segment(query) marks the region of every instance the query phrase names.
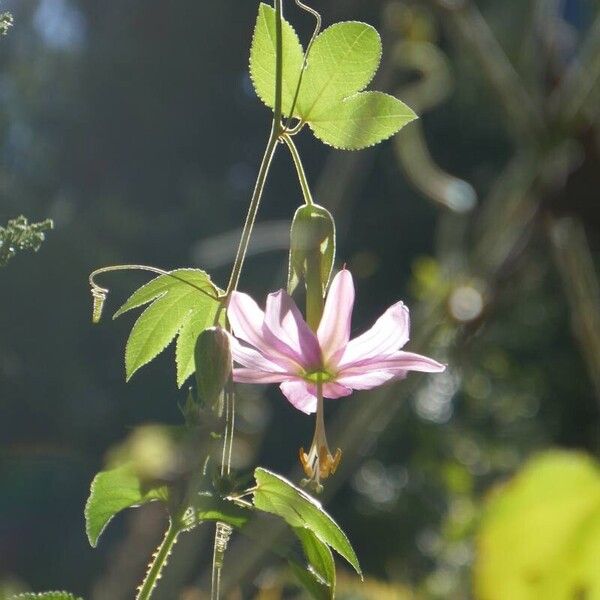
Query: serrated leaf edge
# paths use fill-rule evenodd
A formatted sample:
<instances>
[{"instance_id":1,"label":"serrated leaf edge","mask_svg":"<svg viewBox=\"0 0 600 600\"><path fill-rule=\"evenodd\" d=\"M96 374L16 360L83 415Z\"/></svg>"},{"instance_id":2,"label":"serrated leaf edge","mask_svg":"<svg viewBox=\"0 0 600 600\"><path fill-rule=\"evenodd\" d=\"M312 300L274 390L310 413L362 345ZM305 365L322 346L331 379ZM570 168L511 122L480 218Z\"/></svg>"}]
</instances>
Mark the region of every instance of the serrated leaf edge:
<instances>
[{"instance_id":1,"label":"serrated leaf edge","mask_svg":"<svg viewBox=\"0 0 600 600\"><path fill-rule=\"evenodd\" d=\"M60 590L52 590L54 591L38 592L39 593L31 592L26 592L10 597L9 600L26 600L29 598L38 598L42 600L46 597L51 594L57 594L66 596L68 600L82 600L82 598L78 596L73 595L72 593Z\"/></svg>"},{"instance_id":2,"label":"serrated leaf edge","mask_svg":"<svg viewBox=\"0 0 600 600\"><path fill-rule=\"evenodd\" d=\"M343 99L342 103L359 95L368 93L372 93L389 97L400 102L410 110L413 116L410 120L403 124L400 128L393 132L370 144L358 147L348 147L331 144L331 143L324 140L316 133L311 122L307 122L314 136L323 143L335 149L353 152L354 151L358 151L373 147L391 138L399 132L404 127L415 120L417 120L419 117L412 109L401 100L394 95L376 90L364 90Z\"/></svg>"},{"instance_id":3,"label":"serrated leaf edge","mask_svg":"<svg viewBox=\"0 0 600 600\"><path fill-rule=\"evenodd\" d=\"M359 562L351 543L345 533L333 518L324 509L322 504L314 498L282 476L259 466L254 472L261 471L278 479L285 484L290 486L299 493L302 498L306 500L321 511L336 527L339 532L347 543L356 562L356 566L342 554L316 532L305 525L301 526L310 531L324 544L332 548L354 568L361 578L363 577ZM261 488L257 480L257 490Z\"/></svg>"},{"instance_id":4,"label":"serrated leaf edge","mask_svg":"<svg viewBox=\"0 0 600 600\"><path fill-rule=\"evenodd\" d=\"M252 74L253 68L252 52L250 52L248 67L249 67L249 75L255 92L257 96L263 104L272 110L274 109L259 92L256 82ZM274 9L268 4L262 1L259 5L259 12L256 25L253 32L251 46L251 50L254 45L258 28L258 19L263 18L264 20L263 12L266 8L274 12ZM284 18L283 17L282 21L289 26L300 48L304 57L305 50L295 29L291 23ZM298 105L294 110L294 116L299 118ZM284 116L290 116L288 115L284 114Z\"/></svg>"},{"instance_id":5,"label":"serrated leaf edge","mask_svg":"<svg viewBox=\"0 0 600 600\"><path fill-rule=\"evenodd\" d=\"M381 37L376 28L369 24L361 21L353 20L348 21L343 21L332 24L320 33L315 40L315 44L325 33L337 27L349 24L362 25L366 27L365 31L371 30L375 32L379 42L378 63L369 80L359 89L353 94L342 99L343 100L363 91L372 83L380 67L383 56L383 46ZM308 117L299 113L299 117L305 122L311 124L310 113L314 108L315 104L309 108ZM302 107L302 88L298 98L298 105ZM310 69L310 55L308 58L305 74Z\"/></svg>"},{"instance_id":6,"label":"serrated leaf edge","mask_svg":"<svg viewBox=\"0 0 600 600\"><path fill-rule=\"evenodd\" d=\"M109 518L105 523L96 536L95 540L93 540L89 525L90 521L90 517L89 515L91 500L94 494L97 479L100 474L101 473L97 473L94 477L90 485L90 492L86 501L84 509L85 527L87 537L91 547L96 548L99 540L101 536L113 517Z\"/></svg>"},{"instance_id":7,"label":"serrated leaf edge","mask_svg":"<svg viewBox=\"0 0 600 600\"><path fill-rule=\"evenodd\" d=\"M150 357L137 365L130 373L128 367L127 355L129 350L133 331L138 323L144 316L155 304L161 298L156 298L151 305L144 310L136 320L128 337L125 348L125 370L126 382L129 382L135 373L143 367L151 362L168 347L179 334L184 324L190 317L194 310L193 308L189 308L187 315L183 317L182 321L173 336L164 344Z\"/></svg>"},{"instance_id":8,"label":"serrated leaf edge","mask_svg":"<svg viewBox=\"0 0 600 600\"><path fill-rule=\"evenodd\" d=\"M168 292L168 289L163 292L158 292L151 298L126 308L124 308L135 294L148 287L154 283L157 279L170 276L175 274L184 272L188 273L191 272L205 275L208 282L217 295L222 291L216 286L207 272L201 269L189 268L179 268L156 276L152 279L135 290L119 309L115 313L112 318L114 320L119 317L128 312L149 303L157 300L159 296L162 296ZM179 283L184 283L184 280L178 279Z\"/></svg>"},{"instance_id":9,"label":"serrated leaf edge","mask_svg":"<svg viewBox=\"0 0 600 600\"><path fill-rule=\"evenodd\" d=\"M117 514L123 510L134 507L139 505L133 504L126 507L113 514L104 524L99 531L94 541L91 534L89 525L90 521L90 517L89 515L91 500L94 494L98 477L102 474L108 471L99 471L94 477L90 485L90 492L86 501L84 509L85 527L87 537L91 547L96 548L99 540L107 527ZM160 501L160 498L152 498L144 502L145 503Z\"/></svg>"}]
</instances>

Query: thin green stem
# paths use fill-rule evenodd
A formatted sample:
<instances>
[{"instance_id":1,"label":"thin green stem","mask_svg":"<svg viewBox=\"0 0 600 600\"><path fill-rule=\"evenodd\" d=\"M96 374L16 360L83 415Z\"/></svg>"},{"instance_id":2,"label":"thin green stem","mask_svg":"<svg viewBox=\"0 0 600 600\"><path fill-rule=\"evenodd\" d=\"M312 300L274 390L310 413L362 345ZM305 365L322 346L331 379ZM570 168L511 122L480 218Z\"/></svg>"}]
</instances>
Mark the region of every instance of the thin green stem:
<instances>
[{"instance_id":1,"label":"thin green stem","mask_svg":"<svg viewBox=\"0 0 600 600\"><path fill-rule=\"evenodd\" d=\"M296 5L313 16L316 20L316 25L308 45L304 56L303 63L298 80L292 105L290 110L289 115L284 127L285 131L293 135L299 131L305 123L301 120L294 128L289 129L289 123L293 116L299 96L302 82L308 61L310 51L320 31L322 22L321 16L317 11L303 3L301 0L295 0Z\"/></svg>"},{"instance_id":2,"label":"thin green stem","mask_svg":"<svg viewBox=\"0 0 600 600\"><path fill-rule=\"evenodd\" d=\"M282 133L281 119L282 115L283 47L282 20L282 0L274 0L276 15L276 71L274 117L270 135L257 178L243 230L226 293L227 299L237 288L255 221L269 171L279 138Z\"/></svg>"},{"instance_id":3,"label":"thin green stem","mask_svg":"<svg viewBox=\"0 0 600 600\"><path fill-rule=\"evenodd\" d=\"M173 547L176 542L181 530L179 523L171 519L163 541L156 552L146 574L145 578L138 590L136 600L149 600L161 576L162 571L166 564Z\"/></svg>"},{"instance_id":4,"label":"thin green stem","mask_svg":"<svg viewBox=\"0 0 600 600\"><path fill-rule=\"evenodd\" d=\"M283 133L280 137L286 144L290 152L297 172L298 178L302 191L305 203L308 205L313 205L314 203L302 161L296 146L289 134Z\"/></svg>"},{"instance_id":5,"label":"thin green stem","mask_svg":"<svg viewBox=\"0 0 600 600\"><path fill-rule=\"evenodd\" d=\"M281 122L282 118L283 56L283 31L282 0L274 0L276 15L276 73L274 115L271 131L256 181L228 285L223 299L226 304L231 295L237 288L268 175L277 146L283 130ZM213 553L211 592L211 600L219 600L222 567L232 529L228 524L218 522L216 526ZM222 476L230 474L235 418L235 402L233 390L225 389L226 419L221 472Z\"/></svg>"},{"instance_id":6,"label":"thin green stem","mask_svg":"<svg viewBox=\"0 0 600 600\"><path fill-rule=\"evenodd\" d=\"M275 122L274 122L270 137L262 161L241 237L226 293L227 299L237 288L255 221L257 215L268 174L278 142L278 129Z\"/></svg>"}]
</instances>

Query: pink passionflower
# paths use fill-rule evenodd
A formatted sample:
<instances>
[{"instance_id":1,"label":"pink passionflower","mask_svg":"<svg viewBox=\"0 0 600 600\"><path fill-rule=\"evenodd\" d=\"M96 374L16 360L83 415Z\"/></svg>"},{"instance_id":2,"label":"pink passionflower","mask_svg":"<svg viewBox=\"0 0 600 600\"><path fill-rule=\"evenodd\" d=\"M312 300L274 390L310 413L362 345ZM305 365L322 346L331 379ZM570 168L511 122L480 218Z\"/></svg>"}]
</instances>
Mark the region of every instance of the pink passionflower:
<instances>
[{"instance_id":1,"label":"pink passionflower","mask_svg":"<svg viewBox=\"0 0 600 600\"><path fill-rule=\"evenodd\" d=\"M283 289L268 295L264 312L248 294L233 291L228 308L228 317L235 337L231 336L233 360L242 367L233 368L234 381L244 383L280 383L280 389L293 406L309 415L317 410L318 387L323 397L334 399L350 395L353 390L367 390L406 376L409 371L442 372L446 366L428 357L400 350L409 341L409 310L402 302L395 303L377 320L371 329L351 340L351 322L355 293L352 274L344 268L333 279L325 302L323 314L316 333L310 329L292 298Z\"/></svg>"}]
</instances>

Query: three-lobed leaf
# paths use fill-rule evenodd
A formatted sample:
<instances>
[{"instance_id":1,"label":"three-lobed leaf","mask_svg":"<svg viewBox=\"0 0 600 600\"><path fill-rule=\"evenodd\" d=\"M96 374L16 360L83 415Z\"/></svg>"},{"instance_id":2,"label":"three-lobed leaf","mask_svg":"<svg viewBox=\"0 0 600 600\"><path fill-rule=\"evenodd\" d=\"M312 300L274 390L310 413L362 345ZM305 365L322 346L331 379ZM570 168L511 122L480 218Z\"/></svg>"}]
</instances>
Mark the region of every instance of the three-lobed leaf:
<instances>
[{"instance_id":1,"label":"three-lobed leaf","mask_svg":"<svg viewBox=\"0 0 600 600\"><path fill-rule=\"evenodd\" d=\"M321 115L338 106L343 99L362 90L370 83L380 64L382 53L381 39L378 33L372 26L359 22L340 22L329 27L318 36L311 48L299 95L298 103L300 116L306 122L313 122Z\"/></svg>"},{"instance_id":2,"label":"three-lobed leaf","mask_svg":"<svg viewBox=\"0 0 600 600\"><path fill-rule=\"evenodd\" d=\"M381 92L371 91L355 94L329 110L321 113L316 119L308 123L317 138L326 143L336 148L348 150L357 150L374 145L390 137L396 133L405 125L417 118L415 113L406 105L395 97Z\"/></svg>"},{"instance_id":3,"label":"three-lobed leaf","mask_svg":"<svg viewBox=\"0 0 600 600\"><path fill-rule=\"evenodd\" d=\"M254 473L255 479L257 484L253 494L254 505L257 509L274 514L282 518L293 528L305 528L310 530L320 541L334 549L351 564L357 573L361 574L360 566L355 553L348 539L337 523L326 513L320 503L281 476L262 468L257 468Z\"/></svg>"},{"instance_id":4,"label":"three-lobed leaf","mask_svg":"<svg viewBox=\"0 0 600 600\"><path fill-rule=\"evenodd\" d=\"M205 272L197 269L180 269L158 277L138 289L115 314L114 319L131 310L150 303L134 324L126 345L125 355L126 377L128 381L137 370L151 361L170 344L177 335L176 353L177 373L177 383L180 388L194 371L194 351L197 338L204 329L214 325L220 305L217 297L219 291Z\"/></svg>"},{"instance_id":5,"label":"three-lobed leaf","mask_svg":"<svg viewBox=\"0 0 600 600\"><path fill-rule=\"evenodd\" d=\"M262 101L270 108L274 108L275 100L276 60L276 14L274 8L261 2L252 42L250 56L250 75L257 94ZM285 116L289 116L294 99L304 59L304 51L295 30L287 21L283 20L282 25L283 70L282 85L282 111ZM298 116L298 111L294 110L294 115Z\"/></svg>"},{"instance_id":6,"label":"three-lobed leaf","mask_svg":"<svg viewBox=\"0 0 600 600\"><path fill-rule=\"evenodd\" d=\"M316 137L325 143L339 149L357 150L374 145L392 136L417 116L412 110L395 97L379 92L363 91L371 81L379 66L382 53L381 39L377 31L368 24L350 21L333 24L317 36L308 56L293 115L309 125ZM251 50L250 73L257 94L267 106L274 108L276 70L275 24L276 18L274 9L265 4L261 4ZM303 63L303 49L293 28L287 21L282 20L283 42L282 106L284 114L289 114L300 80Z\"/></svg>"},{"instance_id":7,"label":"three-lobed leaf","mask_svg":"<svg viewBox=\"0 0 600 600\"><path fill-rule=\"evenodd\" d=\"M158 500L167 501L168 493L166 487L160 487L147 489L130 466L125 465L114 469L99 472L95 477L91 485L90 493L85 508L86 532L91 546L96 547L100 536L112 518L121 511L127 508Z\"/></svg>"}]
</instances>

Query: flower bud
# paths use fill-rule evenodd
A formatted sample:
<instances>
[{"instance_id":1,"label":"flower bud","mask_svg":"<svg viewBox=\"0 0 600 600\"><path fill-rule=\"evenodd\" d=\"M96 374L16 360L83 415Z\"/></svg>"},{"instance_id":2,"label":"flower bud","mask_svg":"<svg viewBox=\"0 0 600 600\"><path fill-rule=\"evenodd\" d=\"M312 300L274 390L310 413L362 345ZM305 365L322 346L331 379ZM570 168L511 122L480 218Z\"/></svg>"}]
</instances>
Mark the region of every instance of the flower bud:
<instances>
[{"instance_id":1,"label":"flower bud","mask_svg":"<svg viewBox=\"0 0 600 600\"><path fill-rule=\"evenodd\" d=\"M198 397L201 404L214 410L220 407L224 390L232 375L232 358L229 338L226 332L220 327L211 327L203 331L198 337L195 348L195 373Z\"/></svg>"},{"instance_id":2,"label":"flower bud","mask_svg":"<svg viewBox=\"0 0 600 600\"><path fill-rule=\"evenodd\" d=\"M314 330L318 325L323 311L323 302L329 282L335 257L335 223L331 214L324 208L318 205L304 205L297 210L292 223L289 261L288 292L292 294L300 282L304 281L306 287L307 301L307 321Z\"/></svg>"}]
</instances>

